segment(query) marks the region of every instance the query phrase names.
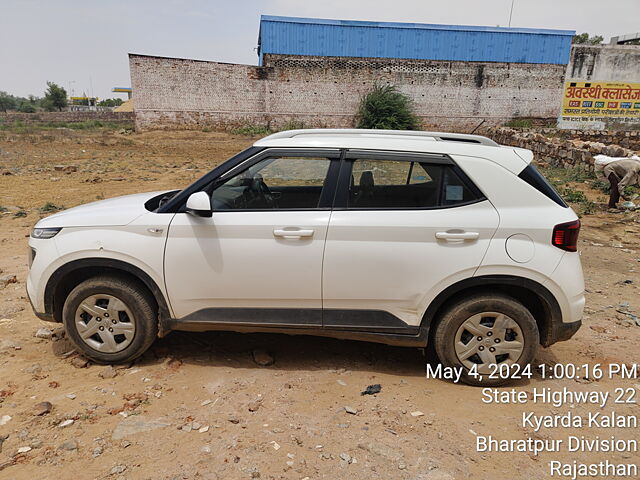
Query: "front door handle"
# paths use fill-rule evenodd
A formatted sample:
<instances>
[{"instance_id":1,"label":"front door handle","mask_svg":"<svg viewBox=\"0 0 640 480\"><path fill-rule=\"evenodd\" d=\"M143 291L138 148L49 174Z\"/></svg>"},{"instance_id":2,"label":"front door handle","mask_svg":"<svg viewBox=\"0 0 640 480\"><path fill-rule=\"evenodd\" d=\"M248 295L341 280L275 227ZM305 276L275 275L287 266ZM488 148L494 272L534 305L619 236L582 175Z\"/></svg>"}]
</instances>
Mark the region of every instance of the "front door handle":
<instances>
[{"instance_id":1,"label":"front door handle","mask_svg":"<svg viewBox=\"0 0 640 480\"><path fill-rule=\"evenodd\" d=\"M273 236L288 239L295 239L312 237L314 233L313 229L273 229Z\"/></svg>"},{"instance_id":2,"label":"front door handle","mask_svg":"<svg viewBox=\"0 0 640 480\"><path fill-rule=\"evenodd\" d=\"M447 232L437 232L435 235L437 239L440 239L450 241L476 240L480 237L478 232Z\"/></svg>"}]
</instances>

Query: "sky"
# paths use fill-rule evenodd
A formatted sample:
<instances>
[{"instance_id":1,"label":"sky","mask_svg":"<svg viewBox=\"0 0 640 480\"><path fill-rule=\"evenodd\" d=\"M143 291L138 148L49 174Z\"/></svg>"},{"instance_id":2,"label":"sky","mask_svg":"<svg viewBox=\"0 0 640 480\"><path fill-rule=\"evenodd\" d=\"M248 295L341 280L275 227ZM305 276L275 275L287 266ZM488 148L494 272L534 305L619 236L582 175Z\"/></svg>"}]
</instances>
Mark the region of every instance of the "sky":
<instances>
[{"instance_id":1,"label":"sky","mask_svg":"<svg viewBox=\"0 0 640 480\"><path fill-rule=\"evenodd\" d=\"M224 0L0 0L0 90L19 96L42 96L48 80L55 82L77 95L84 93L102 98L127 98L124 94L110 93L113 86L130 86L127 52L236 63L257 64L258 59L256 51L260 14L339 19L475 25L508 26L512 0L321 0ZM607 43L611 36L639 31L640 0L514 0L511 26L518 27L566 29L603 35Z\"/></svg>"}]
</instances>

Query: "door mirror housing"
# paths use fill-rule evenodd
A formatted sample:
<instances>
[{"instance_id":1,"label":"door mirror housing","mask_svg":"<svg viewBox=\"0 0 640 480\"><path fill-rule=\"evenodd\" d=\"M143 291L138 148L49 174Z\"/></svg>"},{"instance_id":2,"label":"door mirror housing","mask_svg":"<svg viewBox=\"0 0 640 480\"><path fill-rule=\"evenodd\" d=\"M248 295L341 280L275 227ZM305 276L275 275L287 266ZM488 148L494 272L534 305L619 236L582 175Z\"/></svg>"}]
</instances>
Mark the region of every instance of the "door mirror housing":
<instances>
[{"instance_id":1,"label":"door mirror housing","mask_svg":"<svg viewBox=\"0 0 640 480\"><path fill-rule=\"evenodd\" d=\"M186 213L196 216L209 218L212 217L211 200L209 196L206 192L201 191L192 194L188 199L186 205Z\"/></svg>"}]
</instances>

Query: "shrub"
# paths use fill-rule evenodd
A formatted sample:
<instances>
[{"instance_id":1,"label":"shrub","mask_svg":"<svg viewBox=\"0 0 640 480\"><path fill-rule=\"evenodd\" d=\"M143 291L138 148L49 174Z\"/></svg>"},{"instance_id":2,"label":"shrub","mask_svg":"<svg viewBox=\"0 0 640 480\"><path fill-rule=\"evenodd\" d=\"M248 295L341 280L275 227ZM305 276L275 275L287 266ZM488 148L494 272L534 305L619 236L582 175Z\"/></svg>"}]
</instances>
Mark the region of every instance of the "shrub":
<instances>
[{"instance_id":1,"label":"shrub","mask_svg":"<svg viewBox=\"0 0 640 480\"><path fill-rule=\"evenodd\" d=\"M65 207L54 204L51 202L47 202L39 209L41 213L50 213L59 211L65 209Z\"/></svg>"},{"instance_id":2,"label":"shrub","mask_svg":"<svg viewBox=\"0 0 640 480\"><path fill-rule=\"evenodd\" d=\"M394 85L375 85L373 89L364 96L361 101L358 113L358 128L372 129L417 130L420 128L420 121L414 111L413 102L409 97L401 92Z\"/></svg>"},{"instance_id":3,"label":"shrub","mask_svg":"<svg viewBox=\"0 0 640 480\"><path fill-rule=\"evenodd\" d=\"M530 128L532 125L532 121L529 119L513 119L503 124L507 127L516 128Z\"/></svg>"}]
</instances>

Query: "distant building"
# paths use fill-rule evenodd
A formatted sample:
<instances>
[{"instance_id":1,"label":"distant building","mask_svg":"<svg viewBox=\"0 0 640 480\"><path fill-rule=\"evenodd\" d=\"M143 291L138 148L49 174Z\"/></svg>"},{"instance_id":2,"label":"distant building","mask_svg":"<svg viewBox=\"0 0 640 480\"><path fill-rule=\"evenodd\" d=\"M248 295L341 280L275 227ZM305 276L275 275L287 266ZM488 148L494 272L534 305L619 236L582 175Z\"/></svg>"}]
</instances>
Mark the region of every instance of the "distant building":
<instances>
[{"instance_id":1,"label":"distant building","mask_svg":"<svg viewBox=\"0 0 640 480\"><path fill-rule=\"evenodd\" d=\"M576 31L562 30L407 23L376 22L271 16L262 15L258 43L258 51L261 65L265 55L298 55L302 56L373 58L480 62L526 63L541 64L567 64L573 35Z\"/></svg>"},{"instance_id":2,"label":"distant building","mask_svg":"<svg viewBox=\"0 0 640 480\"><path fill-rule=\"evenodd\" d=\"M615 63L617 55L635 54L640 47L618 46L627 53L600 47L570 46L574 31L538 29L350 21L262 16L258 41L259 66L255 66L130 54L131 83L134 93L137 128L200 128L204 126L228 127L251 123L281 127L292 123L316 126L350 127L354 125L360 98L377 83L391 83L411 97L425 128L469 131L482 123L486 126L500 124L515 118L537 118L555 122L566 110L567 94L576 92L584 78L569 72L589 71L583 48L601 49L600 59ZM610 80L630 82L629 78L638 78L639 61L629 63L629 77ZM611 71L594 60L594 72ZM634 111L635 103L624 102L624 112ZM579 116L575 106L567 107L569 116ZM595 125L602 127L608 123L605 119ZM588 109L597 109L594 102Z\"/></svg>"}]
</instances>

